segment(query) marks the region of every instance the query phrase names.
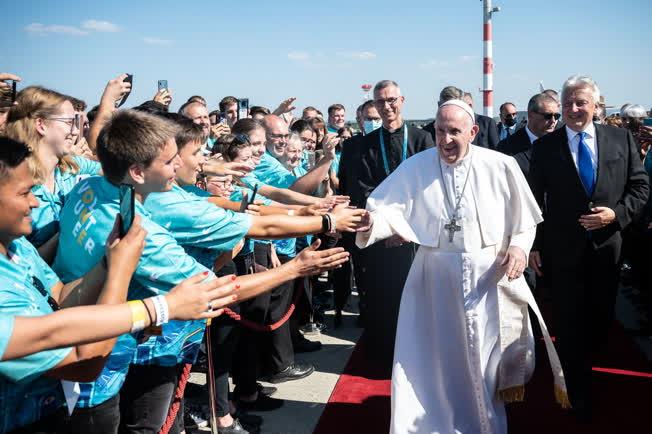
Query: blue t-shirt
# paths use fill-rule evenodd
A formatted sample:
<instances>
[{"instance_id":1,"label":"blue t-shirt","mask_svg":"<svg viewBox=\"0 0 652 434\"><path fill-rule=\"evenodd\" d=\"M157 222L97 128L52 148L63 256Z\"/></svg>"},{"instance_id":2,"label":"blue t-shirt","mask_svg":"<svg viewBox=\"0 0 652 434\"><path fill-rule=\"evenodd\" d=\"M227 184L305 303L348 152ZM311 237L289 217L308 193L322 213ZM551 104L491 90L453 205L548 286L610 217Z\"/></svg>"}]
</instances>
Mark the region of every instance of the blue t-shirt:
<instances>
[{"instance_id":1,"label":"blue t-shirt","mask_svg":"<svg viewBox=\"0 0 652 434\"><path fill-rule=\"evenodd\" d=\"M61 214L61 225L58 249L53 268L65 283L85 274L99 262L104 254L106 240L113 226L116 216L119 212L119 189L103 177L92 177L81 182L70 192ZM162 336L151 337L137 346L136 335L126 334L119 337L103 371L94 383L81 383L81 393L77 407L94 407L117 395L125 379L130 363L176 366L183 347L188 339L186 323L181 321L171 321L164 325ZM136 201L135 212L141 216L141 225L147 232L144 249L129 286L128 299L133 300L167 293L184 279L208 270L187 254L168 231L153 221L150 214L140 202ZM210 278L215 278L211 272Z\"/></svg>"},{"instance_id":2,"label":"blue t-shirt","mask_svg":"<svg viewBox=\"0 0 652 434\"><path fill-rule=\"evenodd\" d=\"M65 401L59 380L43 376L43 374L58 365L71 352L70 347L43 351L17 359L0 362L0 432L10 431L18 427L30 424L48 415L65 404ZM48 303L47 298L38 288L51 295L51 289L60 280L39 255L36 249L24 237L13 241L8 247L8 256L0 255L0 341L0 356L4 353L12 333L14 316L40 316L52 313L52 309Z\"/></svg>"},{"instance_id":3,"label":"blue t-shirt","mask_svg":"<svg viewBox=\"0 0 652 434\"><path fill-rule=\"evenodd\" d=\"M145 203L145 208L151 212L152 220L167 230L185 250L187 254L194 258L208 269L212 269L214 262L218 255L231 250L244 238L251 226L251 215L225 210L208 201L204 191L194 186L182 187L174 185L172 191L150 194ZM194 363L196 359L203 336L206 324L205 320L184 322L188 338L181 351L178 363ZM194 193L195 189L202 193L201 197Z\"/></svg>"},{"instance_id":4,"label":"blue t-shirt","mask_svg":"<svg viewBox=\"0 0 652 434\"><path fill-rule=\"evenodd\" d=\"M91 160L78 156L74 156L73 159L79 167L78 173L67 172L63 172L57 167L54 172L55 186L55 191L51 192L43 185L37 185L33 187L32 192L39 201L39 206L31 211L32 220L32 233L26 238L38 248L58 232L59 228L59 216L65 202L65 197L73 188L76 184L87 177L100 174L101 166L99 162Z\"/></svg>"},{"instance_id":5,"label":"blue t-shirt","mask_svg":"<svg viewBox=\"0 0 652 434\"><path fill-rule=\"evenodd\" d=\"M255 168L252 173L258 180L270 185L280 188L289 188L297 179L275 158L268 152L266 151L263 155L259 164Z\"/></svg>"}]
</instances>

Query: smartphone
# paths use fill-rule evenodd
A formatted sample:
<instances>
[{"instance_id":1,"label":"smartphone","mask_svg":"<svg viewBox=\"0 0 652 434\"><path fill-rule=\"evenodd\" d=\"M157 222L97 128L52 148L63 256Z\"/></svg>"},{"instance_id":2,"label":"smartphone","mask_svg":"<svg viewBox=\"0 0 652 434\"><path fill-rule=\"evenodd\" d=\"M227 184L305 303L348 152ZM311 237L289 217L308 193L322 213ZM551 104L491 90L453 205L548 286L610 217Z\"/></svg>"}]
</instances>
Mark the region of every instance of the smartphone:
<instances>
[{"instance_id":1,"label":"smartphone","mask_svg":"<svg viewBox=\"0 0 652 434\"><path fill-rule=\"evenodd\" d=\"M166 80L158 80L158 91L167 90L168 88L168 81Z\"/></svg>"},{"instance_id":2,"label":"smartphone","mask_svg":"<svg viewBox=\"0 0 652 434\"><path fill-rule=\"evenodd\" d=\"M241 119L247 118L249 113L249 99L247 98L242 98L238 99L238 120Z\"/></svg>"},{"instance_id":3,"label":"smartphone","mask_svg":"<svg viewBox=\"0 0 652 434\"><path fill-rule=\"evenodd\" d=\"M644 126L648 126L652 127L652 117L648 117L643 119L643 124ZM14 83L15 85L15 82Z\"/></svg>"},{"instance_id":4,"label":"smartphone","mask_svg":"<svg viewBox=\"0 0 652 434\"><path fill-rule=\"evenodd\" d=\"M126 101L131 92L131 90L125 94L120 101L116 103L116 108L122 106ZM127 72L127 76L124 78L123 82L132 84L132 88L131 88L133 91L133 74L128 74Z\"/></svg>"},{"instance_id":5,"label":"smartphone","mask_svg":"<svg viewBox=\"0 0 652 434\"><path fill-rule=\"evenodd\" d=\"M17 91L17 83L14 79L14 81L12 81L12 87L11 100L12 104L16 101Z\"/></svg>"},{"instance_id":6,"label":"smartphone","mask_svg":"<svg viewBox=\"0 0 652 434\"><path fill-rule=\"evenodd\" d=\"M252 196L249 201L248 204L253 204L257 193L258 187L258 185L256 184L253 189L252 192Z\"/></svg>"},{"instance_id":7,"label":"smartphone","mask_svg":"<svg viewBox=\"0 0 652 434\"><path fill-rule=\"evenodd\" d=\"M243 191L242 194L242 198L240 206L239 212L244 213L246 210L249 204L248 197L248 193L245 191Z\"/></svg>"},{"instance_id":8,"label":"smartphone","mask_svg":"<svg viewBox=\"0 0 652 434\"><path fill-rule=\"evenodd\" d=\"M120 210L121 221L119 234L121 238L124 237L131 227L135 216L135 197L133 185L125 184L120 184L119 190Z\"/></svg>"}]
</instances>

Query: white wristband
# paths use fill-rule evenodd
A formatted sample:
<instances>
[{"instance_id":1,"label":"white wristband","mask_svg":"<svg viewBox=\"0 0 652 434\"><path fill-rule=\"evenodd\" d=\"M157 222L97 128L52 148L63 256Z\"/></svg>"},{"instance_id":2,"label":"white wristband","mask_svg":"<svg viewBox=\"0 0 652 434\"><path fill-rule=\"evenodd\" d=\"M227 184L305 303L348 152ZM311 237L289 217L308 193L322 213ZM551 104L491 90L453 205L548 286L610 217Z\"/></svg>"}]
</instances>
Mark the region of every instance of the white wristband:
<instances>
[{"instance_id":1,"label":"white wristband","mask_svg":"<svg viewBox=\"0 0 652 434\"><path fill-rule=\"evenodd\" d=\"M290 209L289 211L288 209L288 216L293 216L295 215L295 211L294 209Z\"/></svg>"},{"instance_id":2,"label":"white wristband","mask_svg":"<svg viewBox=\"0 0 652 434\"><path fill-rule=\"evenodd\" d=\"M156 321L156 326L160 326L160 325L168 323L169 319L169 308L167 302L164 295L159 295L151 299L154 305L157 316Z\"/></svg>"},{"instance_id":3,"label":"white wristband","mask_svg":"<svg viewBox=\"0 0 652 434\"><path fill-rule=\"evenodd\" d=\"M337 223L336 219L335 214L331 213L326 214L330 217L330 225L329 229L328 234L335 234L337 231Z\"/></svg>"}]
</instances>

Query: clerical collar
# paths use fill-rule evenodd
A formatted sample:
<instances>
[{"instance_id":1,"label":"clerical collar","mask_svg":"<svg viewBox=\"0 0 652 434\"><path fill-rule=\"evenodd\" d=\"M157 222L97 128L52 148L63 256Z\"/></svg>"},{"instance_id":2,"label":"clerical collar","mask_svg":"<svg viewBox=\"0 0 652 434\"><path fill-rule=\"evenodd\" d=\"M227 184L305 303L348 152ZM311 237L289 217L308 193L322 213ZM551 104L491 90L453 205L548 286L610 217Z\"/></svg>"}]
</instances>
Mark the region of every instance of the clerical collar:
<instances>
[{"instance_id":1,"label":"clerical collar","mask_svg":"<svg viewBox=\"0 0 652 434\"><path fill-rule=\"evenodd\" d=\"M394 134L402 130L402 129L405 125L405 121L404 120L400 127L397 128L393 130L391 130L383 126L382 125L383 130L387 131L390 134Z\"/></svg>"}]
</instances>

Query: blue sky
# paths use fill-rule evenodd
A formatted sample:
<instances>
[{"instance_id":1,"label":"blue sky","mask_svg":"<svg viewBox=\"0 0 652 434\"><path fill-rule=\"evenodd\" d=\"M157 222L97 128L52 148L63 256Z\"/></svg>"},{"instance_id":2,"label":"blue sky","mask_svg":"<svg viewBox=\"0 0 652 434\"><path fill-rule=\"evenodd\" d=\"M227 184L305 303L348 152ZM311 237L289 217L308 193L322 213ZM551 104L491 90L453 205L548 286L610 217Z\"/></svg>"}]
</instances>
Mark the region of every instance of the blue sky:
<instances>
[{"instance_id":1,"label":"blue sky","mask_svg":"<svg viewBox=\"0 0 652 434\"><path fill-rule=\"evenodd\" d=\"M174 92L173 110L194 93L207 97L211 110L224 95L249 96L251 103L274 108L282 99L295 95L299 109L310 104L322 109L337 101L346 105L348 119L362 99L361 84L386 79L398 81L406 98L404 114L412 118L432 117L440 88L451 83L473 93L477 110L481 107L482 65L482 2L478 0L332 1L235 2L213 1L26 1L3 3L4 24L0 30L0 70L21 74L24 85L39 84L85 99L91 106L97 103L106 81L122 72L134 73L134 90L126 106L134 105L154 96L158 79L167 79ZM493 0L503 10L494 16L495 104L511 100L521 109L538 89L538 82L556 90L571 73L588 73L597 80L609 104L640 103L652 107L652 45L648 29L652 8L651 0L625 0L617 2L598 2L594 0Z\"/></svg>"}]
</instances>

